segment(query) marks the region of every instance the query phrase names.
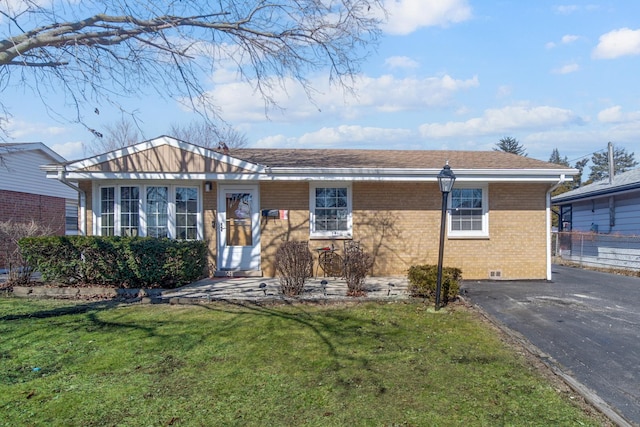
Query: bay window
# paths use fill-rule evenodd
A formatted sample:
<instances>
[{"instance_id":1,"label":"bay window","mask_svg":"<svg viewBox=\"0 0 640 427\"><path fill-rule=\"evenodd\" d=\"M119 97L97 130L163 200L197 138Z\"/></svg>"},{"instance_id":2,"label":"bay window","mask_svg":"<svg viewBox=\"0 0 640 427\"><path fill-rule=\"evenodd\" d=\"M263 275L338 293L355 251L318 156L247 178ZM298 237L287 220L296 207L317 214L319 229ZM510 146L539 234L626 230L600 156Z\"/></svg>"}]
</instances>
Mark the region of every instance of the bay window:
<instances>
[{"instance_id":1,"label":"bay window","mask_svg":"<svg viewBox=\"0 0 640 427\"><path fill-rule=\"evenodd\" d=\"M102 185L96 193L98 198L95 205L101 210L95 213L96 222L95 233L104 236L147 236L161 238L172 238L190 240L202 239L200 197L198 187L175 185Z\"/></svg>"}]
</instances>

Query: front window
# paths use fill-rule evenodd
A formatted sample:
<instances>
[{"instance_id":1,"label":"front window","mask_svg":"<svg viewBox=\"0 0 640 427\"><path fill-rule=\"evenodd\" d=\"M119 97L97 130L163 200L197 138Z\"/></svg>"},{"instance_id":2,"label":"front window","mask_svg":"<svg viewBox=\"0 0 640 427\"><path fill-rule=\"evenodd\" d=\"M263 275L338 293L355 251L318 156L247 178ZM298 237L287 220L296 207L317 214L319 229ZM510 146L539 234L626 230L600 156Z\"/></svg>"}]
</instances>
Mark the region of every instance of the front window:
<instances>
[{"instance_id":1,"label":"front window","mask_svg":"<svg viewBox=\"0 0 640 427\"><path fill-rule=\"evenodd\" d=\"M351 206L351 189L350 185L323 186L316 185L312 185L310 191L311 237L325 238L330 237L339 237L350 238L352 235Z\"/></svg>"},{"instance_id":2,"label":"front window","mask_svg":"<svg viewBox=\"0 0 640 427\"><path fill-rule=\"evenodd\" d=\"M172 186L122 186L114 185L101 187L97 193L100 199L96 201L102 211L96 213L97 223L95 229L97 234L108 236L116 235L123 236L147 236L161 238L165 237L189 240L196 240L202 237L199 192L198 187Z\"/></svg>"},{"instance_id":3,"label":"front window","mask_svg":"<svg viewBox=\"0 0 640 427\"><path fill-rule=\"evenodd\" d=\"M179 239L190 240L194 240L197 238L198 198L198 191L194 188L184 188L180 187L176 189L176 237Z\"/></svg>"},{"instance_id":4,"label":"front window","mask_svg":"<svg viewBox=\"0 0 640 427\"><path fill-rule=\"evenodd\" d=\"M168 237L168 210L169 206L168 195L168 187L164 186L159 186L157 187L147 187L146 196L146 205L147 235L152 237L161 238Z\"/></svg>"},{"instance_id":5,"label":"front window","mask_svg":"<svg viewBox=\"0 0 640 427\"><path fill-rule=\"evenodd\" d=\"M472 187L468 188L454 188L450 195L449 226L449 237L484 237L488 236L488 205L487 201L488 189L485 187Z\"/></svg>"},{"instance_id":6,"label":"front window","mask_svg":"<svg viewBox=\"0 0 640 427\"><path fill-rule=\"evenodd\" d=\"M138 236L139 219L140 211L140 200L139 187L131 186L120 187L120 236Z\"/></svg>"},{"instance_id":7,"label":"front window","mask_svg":"<svg viewBox=\"0 0 640 427\"><path fill-rule=\"evenodd\" d=\"M100 216L101 225L100 234L104 236L111 236L115 235L115 191L114 187L108 187L106 188L101 188L100 192L101 198L100 204L101 208L101 218Z\"/></svg>"}]
</instances>

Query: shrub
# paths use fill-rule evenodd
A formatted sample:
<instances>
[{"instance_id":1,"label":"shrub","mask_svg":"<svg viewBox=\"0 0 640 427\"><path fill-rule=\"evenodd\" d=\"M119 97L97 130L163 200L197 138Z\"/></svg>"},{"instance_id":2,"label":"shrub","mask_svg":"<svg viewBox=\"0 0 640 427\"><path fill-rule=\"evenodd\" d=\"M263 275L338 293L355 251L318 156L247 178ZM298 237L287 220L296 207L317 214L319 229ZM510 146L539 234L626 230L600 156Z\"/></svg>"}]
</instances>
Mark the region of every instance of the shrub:
<instances>
[{"instance_id":1,"label":"shrub","mask_svg":"<svg viewBox=\"0 0 640 427\"><path fill-rule=\"evenodd\" d=\"M275 268L279 278L281 292L287 296L291 296L300 295L303 291L304 285L307 279L312 276L313 262L313 257L308 247L308 243L300 241L287 241L280 245L276 252L275 261Z\"/></svg>"},{"instance_id":2,"label":"shrub","mask_svg":"<svg viewBox=\"0 0 640 427\"><path fill-rule=\"evenodd\" d=\"M53 231L50 227L44 226L32 220L25 223L9 220L0 222L0 250L7 265L8 273L8 284L13 285L28 284L31 280L32 269L23 255L18 244L21 239L26 237L52 235Z\"/></svg>"},{"instance_id":3,"label":"shrub","mask_svg":"<svg viewBox=\"0 0 640 427\"><path fill-rule=\"evenodd\" d=\"M366 276L373 265L373 257L362 249L358 243L351 242L345 245L344 258L344 267L343 274L347 284L347 296L362 296L366 295L364 285Z\"/></svg>"},{"instance_id":4,"label":"shrub","mask_svg":"<svg viewBox=\"0 0 640 427\"><path fill-rule=\"evenodd\" d=\"M65 284L88 284L128 288L137 287L160 287L169 288L189 283L203 276L206 265L206 243L201 241L184 241L146 237L92 236L59 236L44 238L27 238L20 240L19 244L30 264L40 272L44 281Z\"/></svg>"},{"instance_id":5,"label":"shrub","mask_svg":"<svg viewBox=\"0 0 640 427\"><path fill-rule=\"evenodd\" d=\"M437 265L418 265L416 266L411 266L408 271L408 279L409 283L408 288L410 295L417 297L429 298L431 301L435 301L437 281ZM459 293L459 282L462 277L461 269L449 267L444 267L442 271L441 296L440 299L442 304L445 305L449 302L457 298Z\"/></svg>"}]
</instances>

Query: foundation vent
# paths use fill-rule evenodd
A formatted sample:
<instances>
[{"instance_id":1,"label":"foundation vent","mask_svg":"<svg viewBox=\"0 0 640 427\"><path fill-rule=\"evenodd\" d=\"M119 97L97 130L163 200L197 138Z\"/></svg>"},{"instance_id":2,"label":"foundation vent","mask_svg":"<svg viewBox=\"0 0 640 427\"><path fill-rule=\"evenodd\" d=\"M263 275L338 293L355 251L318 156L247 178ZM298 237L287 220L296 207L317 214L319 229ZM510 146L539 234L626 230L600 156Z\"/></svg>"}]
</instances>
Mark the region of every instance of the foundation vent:
<instances>
[{"instance_id":1,"label":"foundation vent","mask_svg":"<svg viewBox=\"0 0 640 427\"><path fill-rule=\"evenodd\" d=\"M489 279L492 280L498 280L502 279L502 274L501 270L490 270L489 273Z\"/></svg>"}]
</instances>

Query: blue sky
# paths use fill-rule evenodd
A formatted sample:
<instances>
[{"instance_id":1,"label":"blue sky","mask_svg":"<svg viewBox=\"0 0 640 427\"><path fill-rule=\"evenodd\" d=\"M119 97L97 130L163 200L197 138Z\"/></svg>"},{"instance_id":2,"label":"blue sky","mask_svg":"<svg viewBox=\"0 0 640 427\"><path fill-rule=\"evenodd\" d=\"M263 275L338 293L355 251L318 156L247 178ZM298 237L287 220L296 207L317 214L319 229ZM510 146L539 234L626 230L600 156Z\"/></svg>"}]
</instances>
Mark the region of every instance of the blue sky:
<instances>
[{"instance_id":1,"label":"blue sky","mask_svg":"<svg viewBox=\"0 0 640 427\"><path fill-rule=\"evenodd\" d=\"M205 86L217 100L224 118L247 136L250 147L491 150L501 137L514 137L525 147L530 157L547 160L555 147L572 162L606 147L609 140L640 158L640 2L636 0L605 1L439 0L385 0L391 15L377 51L369 56L355 82L356 98L328 84L326 72L309 76L318 92L311 103L300 88L292 84L274 94L283 110L271 110L267 119L263 103L247 85L235 79L234 70L221 68L206 79ZM10 132L16 142L42 141L68 160L86 157L83 144L90 144L93 139L84 127L51 119L33 95L12 87L3 90L3 101L11 110ZM176 102L151 96L125 100L128 107L137 110L145 139L168 133L169 124L194 121L198 117L183 110ZM101 115L88 118L96 130L119 119L117 110L101 105Z\"/></svg>"}]
</instances>

